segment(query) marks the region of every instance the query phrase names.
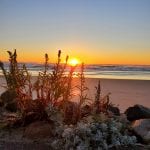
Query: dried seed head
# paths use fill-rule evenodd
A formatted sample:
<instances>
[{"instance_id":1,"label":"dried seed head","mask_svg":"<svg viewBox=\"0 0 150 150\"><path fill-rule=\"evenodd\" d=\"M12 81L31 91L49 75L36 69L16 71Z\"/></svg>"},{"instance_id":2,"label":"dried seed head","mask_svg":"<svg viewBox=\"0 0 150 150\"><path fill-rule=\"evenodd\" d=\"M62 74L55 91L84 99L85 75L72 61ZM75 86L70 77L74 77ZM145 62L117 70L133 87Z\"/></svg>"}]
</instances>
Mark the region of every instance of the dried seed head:
<instances>
[{"instance_id":1,"label":"dried seed head","mask_svg":"<svg viewBox=\"0 0 150 150\"><path fill-rule=\"evenodd\" d=\"M14 56L17 57L17 53L15 48L14 51Z\"/></svg>"},{"instance_id":2,"label":"dried seed head","mask_svg":"<svg viewBox=\"0 0 150 150\"><path fill-rule=\"evenodd\" d=\"M69 56L67 54L66 59L66 64L68 62Z\"/></svg>"},{"instance_id":3,"label":"dried seed head","mask_svg":"<svg viewBox=\"0 0 150 150\"><path fill-rule=\"evenodd\" d=\"M45 60L48 61L49 60L48 55L46 52L45 56Z\"/></svg>"},{"instance_id":4,"label":"dried seed head","mask_svg":"<svg viewBox=\"0 0 150 150\"><path fill-rule=\"evenodd\" d=\"M60 59L61 54L61 50L59 50L58 52L58 56Z\"/></svg>"}]
</instances>

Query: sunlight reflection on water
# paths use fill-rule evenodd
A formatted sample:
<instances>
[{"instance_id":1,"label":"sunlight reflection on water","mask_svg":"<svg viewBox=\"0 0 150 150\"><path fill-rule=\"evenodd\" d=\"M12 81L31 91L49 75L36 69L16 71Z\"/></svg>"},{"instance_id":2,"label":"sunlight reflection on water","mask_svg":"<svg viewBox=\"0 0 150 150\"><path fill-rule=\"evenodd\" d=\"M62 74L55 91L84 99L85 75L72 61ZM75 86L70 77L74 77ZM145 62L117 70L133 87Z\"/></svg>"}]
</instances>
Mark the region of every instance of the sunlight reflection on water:
<instances>
[{"instance_id":1,"label":"sunlight reflection on water","mask_svg":"<svg viewBox=\"0 0 150 150\"><path fill-rule=\"evenodd\" d=\"M125 70L121 69L119 71L118 67L117 69L108 68L111 70L104 69L103 67L103 71L101 68L95 69L88 69L90 68L86 69L85 67L85 73L84 71L85 77L90 78L97 78L114 79L128 79L145 80L150 80L150 72L149 68L147 69L148 68L144 69L146 68L139 69L135 68L131 69L123 69ZM32 76L37 76L39 72L40 70L41 72L41 67L37 68L29 68L29 71ZM80 69L78 67L77 72L76 70L73 74L73 77L77 77ZM0 75L2 75L2 70L0 70ZM52 70L50 69L49 73L52 73Z\"/></svg>"}]
</instances>

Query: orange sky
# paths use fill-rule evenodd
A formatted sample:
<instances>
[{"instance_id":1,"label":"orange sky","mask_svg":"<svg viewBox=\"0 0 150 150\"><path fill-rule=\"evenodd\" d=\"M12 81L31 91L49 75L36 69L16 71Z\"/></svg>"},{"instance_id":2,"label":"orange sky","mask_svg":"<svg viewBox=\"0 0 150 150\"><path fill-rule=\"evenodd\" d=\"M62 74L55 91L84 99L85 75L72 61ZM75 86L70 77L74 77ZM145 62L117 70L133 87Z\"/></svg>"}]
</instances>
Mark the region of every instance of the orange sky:
<instances>
[{"instance_id":1,"label":"orange sky","mask_svg":"<svg viewBox=\"0 0 150 150\"><path fill-rule=\"evenodd\" d=\"M132 52L128 53L125 52L120 54L118 53L110 53L105 51L97 52L96 54L96 52L92 54L91 52L87 53L87 52L82 50L76 51L75 50L65 51L62 50L62 62L66 61L65 60L66 55L70 55L69 56L70 59L74 58L78 58L80 61L85 63L86 64L126 64L145 65L149 65L150 63L150 58L149 60L150 52L146 53L142 53L134 54ZM57 58L57 50L53 51L43 51L45 50L39 51L25 51L17 50L18 56L18 61L21 62L33 62L42 63L44 60L44 54L47 53L49 54L49 62L53 62L52 63L56 62ZM0 52L0 60L5 61L9 60L8 59L8 55L6 51L7 50L4 50Z\"/></svg>"}]
</instances>

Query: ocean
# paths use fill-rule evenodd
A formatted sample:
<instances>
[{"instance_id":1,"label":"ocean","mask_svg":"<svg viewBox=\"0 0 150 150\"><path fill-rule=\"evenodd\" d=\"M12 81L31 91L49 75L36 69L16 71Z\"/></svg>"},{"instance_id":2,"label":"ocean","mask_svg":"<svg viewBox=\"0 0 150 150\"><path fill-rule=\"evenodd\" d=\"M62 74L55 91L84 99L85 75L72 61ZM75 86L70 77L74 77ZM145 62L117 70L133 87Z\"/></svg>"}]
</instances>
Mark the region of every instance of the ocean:
<instances>
[{"instance_id":1,"label":"ocean","mask_svg":"<svg viewBox=\"0 0 150 150\"><path fill-rule=\"evenodd\" d=\"M145 80L150 80L150 65L85 65L85 67L84 71L85 77L92 78L97 78L114 79L120 79ZM41 71L44 69L44 65L35 63L26 63L26 65L28 69L32 76L37 76L39 72L40 71ZM52 67L53 69L54 64L49 64L49 72L52 72ZM79 72L80 68L78 66L75 71L76 71L75 74ZM8 63L4 63L5 68L9 69L8 68ZM0 75L2 75L2 70L0 70ZM23 65L21 62L19 65ZM69 67L66 69L69 70Z\"/></svg>"}]
</instances>

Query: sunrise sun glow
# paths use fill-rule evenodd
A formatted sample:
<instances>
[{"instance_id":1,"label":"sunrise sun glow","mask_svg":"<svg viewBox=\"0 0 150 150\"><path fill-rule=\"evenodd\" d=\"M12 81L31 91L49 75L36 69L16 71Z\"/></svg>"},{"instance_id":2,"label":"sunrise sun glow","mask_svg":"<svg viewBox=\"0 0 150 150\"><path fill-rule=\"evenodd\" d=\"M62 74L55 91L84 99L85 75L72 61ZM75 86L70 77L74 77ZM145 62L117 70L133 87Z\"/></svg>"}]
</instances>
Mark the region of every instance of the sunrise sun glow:
<instances>
[{"instance_id":1,"label":"sunrise sun glow","mask_svg":"<svg viewBox=\"0 0 150 150\"><path fill-rule=\"evenodd\" d=\"M79 64L80 63L78 59L76 58L72 58L71 60L70 58L69 65L71 66L75 66Z\"/></svg>"}]
</instances>

